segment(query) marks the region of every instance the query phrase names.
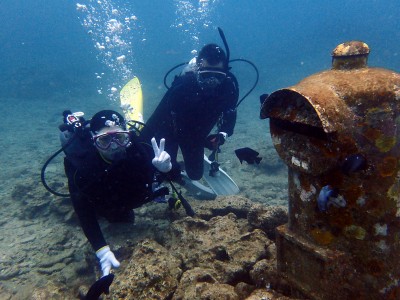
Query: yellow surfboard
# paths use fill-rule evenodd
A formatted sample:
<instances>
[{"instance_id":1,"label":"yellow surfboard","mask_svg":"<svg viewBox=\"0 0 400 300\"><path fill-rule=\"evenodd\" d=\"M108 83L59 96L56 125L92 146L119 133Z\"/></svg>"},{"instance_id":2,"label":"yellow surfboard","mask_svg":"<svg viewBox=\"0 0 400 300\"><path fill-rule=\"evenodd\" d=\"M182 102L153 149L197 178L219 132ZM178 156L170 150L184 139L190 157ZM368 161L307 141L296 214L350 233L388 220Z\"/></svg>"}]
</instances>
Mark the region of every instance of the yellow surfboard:
<instances>
[{"instance_id":1,"label":"yellow surfboard","mask_svg":"<svg viewBox=\"0 0 400 300\"><path fill-rule=\"evenodd\" d=\"M138 78L139 77L135 77L125 85L120 92L120 103L127 123L136 121L144 123L143 112L143 96L140 82ZM138 124L134 126L139 129L142 127Z\"/></svg>"}]
</instances>

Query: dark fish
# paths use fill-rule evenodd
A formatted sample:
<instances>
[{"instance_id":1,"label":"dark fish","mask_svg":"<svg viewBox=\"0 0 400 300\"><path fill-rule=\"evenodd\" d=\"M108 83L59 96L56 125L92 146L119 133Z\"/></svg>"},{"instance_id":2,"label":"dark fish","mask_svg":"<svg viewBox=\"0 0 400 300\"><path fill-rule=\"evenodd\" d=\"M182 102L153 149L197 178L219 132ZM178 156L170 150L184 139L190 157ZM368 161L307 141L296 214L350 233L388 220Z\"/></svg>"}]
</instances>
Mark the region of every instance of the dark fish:
<instances>
[{"instance_id":1,"label":"dark fish","mask_svg":"<svg viewBox=\"0 0 400 300\"><path fill-rule=\"evenodd\" d=\"M327 185L323 187L322 188L318 196L317 203L318 207L321 212L326 212L330 206L341 207L345 207L346 205L346 201L342 196L338 194L336 190L331 187L333 186Z\"/></svg>"},{"instance_id":2,"label":"dark fish","mask_svg":"<svg viewBox=\"0 0 400 300\"><path fill-rule=\"evenodd\" d=\"M351 173L366 169L367 165L367 161L365 157L363 155L359 154L353 154L348 156L347 156L342 163L341 166L342 171L347 175Z\"/></svg>"},{"instance_id":3,"label":"dark fish","mask_svg":"<svg viewBox=\"0 0 400 300\"><path fill-rule=\"evenodd\" d=\"M114 274L110 274L102 277L93 284L86 295L85 300L98 300L100 296L104 293L109 295L109 288L112 283L114 278Z\"/></svg>"},{"instance_id":4,"label":"dark fish","mask_svg":"<svg viewBox=\"0 0 400 300\"><path fill-rule=\"evenodd\" d=\"M246 148L242 148L235 150L235 153L238 158L238 160L239 158L241 165L243 161L245 161L249 164L255 164L253 163L259 164L262 159L261 157L258 157L259 153L251 148L245 147Z\"/></svg>"}]
</instances>

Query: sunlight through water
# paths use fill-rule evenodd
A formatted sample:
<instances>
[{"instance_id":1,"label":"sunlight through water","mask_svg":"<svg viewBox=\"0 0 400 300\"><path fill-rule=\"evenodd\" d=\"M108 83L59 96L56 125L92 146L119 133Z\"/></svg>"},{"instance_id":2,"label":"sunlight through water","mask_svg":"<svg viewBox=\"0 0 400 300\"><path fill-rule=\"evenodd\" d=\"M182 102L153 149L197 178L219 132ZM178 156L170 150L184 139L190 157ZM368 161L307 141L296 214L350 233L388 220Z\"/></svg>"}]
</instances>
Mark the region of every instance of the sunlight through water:
<instances>
[{"instance_id":1,"label":"sunlight through water","mask_svg":"<svg viewBox=\"0 0 400 300\"><path fill-rule=\"evenodd\" d=\"M127 8L120 5L116 5L111 1L106 0L100 1L90 0L85 4L76 3L76 8L80 13L79 19L92 40L97 52L97 59L108 68L109 73L99 72L94 74L99 81L98 94L106 94L110 99L114 101L118 99L118 92L125 83L133 77L134 49L134 36L131 31L135 31L135 35L142 35L142 33L137 16L131 13ZM142 41L146 40L143 37Z\"/></svg>"}]
</instances>

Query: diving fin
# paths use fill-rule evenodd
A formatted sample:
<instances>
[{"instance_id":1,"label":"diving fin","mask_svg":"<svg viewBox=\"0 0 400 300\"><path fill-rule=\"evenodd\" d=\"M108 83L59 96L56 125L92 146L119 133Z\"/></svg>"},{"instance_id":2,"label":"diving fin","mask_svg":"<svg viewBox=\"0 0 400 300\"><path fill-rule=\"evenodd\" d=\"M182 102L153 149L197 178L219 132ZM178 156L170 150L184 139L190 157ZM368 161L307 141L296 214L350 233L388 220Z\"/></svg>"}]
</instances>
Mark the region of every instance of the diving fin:
<instances>
[{"instance_id":1,"label":"diving fin","mask_svg":"<svg viewBox=\"0 0 400 300\"><path fill-rule=\"evenodd\" d=\"M215 169L215 164L208 159L206 155L204 155L204 165L203 178L207 183L216 195L233 195L239 193L239 188L230 176L223 170L218 166L217 172Z\"/></svg>"}]
</instances>

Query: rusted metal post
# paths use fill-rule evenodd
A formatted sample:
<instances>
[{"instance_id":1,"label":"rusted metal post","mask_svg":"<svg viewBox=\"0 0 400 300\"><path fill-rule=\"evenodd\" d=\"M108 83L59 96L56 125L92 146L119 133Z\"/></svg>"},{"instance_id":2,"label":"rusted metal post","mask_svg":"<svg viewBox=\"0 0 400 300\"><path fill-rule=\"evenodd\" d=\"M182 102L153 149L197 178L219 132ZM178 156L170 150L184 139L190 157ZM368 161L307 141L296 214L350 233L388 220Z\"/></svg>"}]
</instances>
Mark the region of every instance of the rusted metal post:
<instances>
[{"instance_id":1,"label":"rusted metal post","mask_svg":"<svg viewBox=\"0 0 400 300\"><path fill-rule=\"evenodd\" d=\"M313 299L400 299L400 96L400 74L386 69L367 67L369 48L365 43L354 41L338 45L332 53L333 58L332 69L315 74L290 87L275 91L264 102L261 109L261 118L270 118L270 132L277 152L289 168L289 223L277 229L278 269L294 286Z\"/></svg>"}]
</instances>

